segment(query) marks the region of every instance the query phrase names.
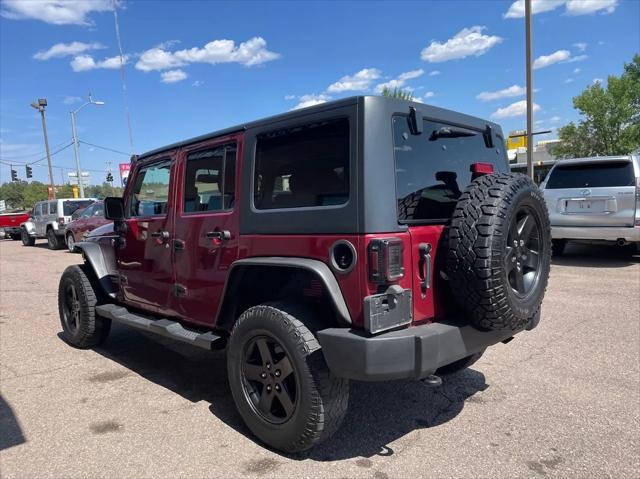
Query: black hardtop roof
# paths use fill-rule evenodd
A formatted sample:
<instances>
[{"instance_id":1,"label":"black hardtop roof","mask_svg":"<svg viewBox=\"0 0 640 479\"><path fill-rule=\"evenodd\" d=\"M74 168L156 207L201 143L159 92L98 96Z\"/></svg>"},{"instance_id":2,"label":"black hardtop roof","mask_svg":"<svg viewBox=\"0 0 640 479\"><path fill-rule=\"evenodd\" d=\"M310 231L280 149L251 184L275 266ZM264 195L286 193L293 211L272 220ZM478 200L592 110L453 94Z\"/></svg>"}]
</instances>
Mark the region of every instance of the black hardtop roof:
<instances>
[{"instance_id":1,"label":"black hardtop roof","mask_svg":"<svg viewBox=\"0 0 640 479\"><path fill-rule=\"evenodd\" d=\"M228 135L253 128L260 127L273 123L292 119L310 114L356 104L360 101L368 101L383 102L397 111L408 111L411 106L421 110L426 116L456 118L459 123L473 125L489 125L501 131L499 125L489 121L457 112L417 102L379 96L354 96L290 111L204 134L148 151L136 157L136 161L142 160L158 154L207 140Z\"/></svg>"}]
</instances>

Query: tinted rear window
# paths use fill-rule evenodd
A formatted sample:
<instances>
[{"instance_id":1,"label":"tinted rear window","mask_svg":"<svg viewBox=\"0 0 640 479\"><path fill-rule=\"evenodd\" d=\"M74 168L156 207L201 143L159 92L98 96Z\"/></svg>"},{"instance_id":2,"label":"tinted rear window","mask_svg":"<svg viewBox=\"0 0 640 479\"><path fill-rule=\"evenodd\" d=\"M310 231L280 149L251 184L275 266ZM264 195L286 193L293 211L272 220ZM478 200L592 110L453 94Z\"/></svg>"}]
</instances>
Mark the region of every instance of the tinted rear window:
<instances>
[{"instance_id":1,"label":"tinted rear window","mask_svg":"<svg viewBox=\"0 0 640 479\"><path fill-rule=\"evenodd\" d=\"M398 220L402 223L423 222L446 222L452 215L456 202L472 179L471 165L477 162L492 163L496 172L507 172L506 155L502 139L494 135L492 149L486 146L483 132L432 121L425 120L423 133L419 135L411 135L408 117L395 116L393 120ZM449 128L449 136L443 133L443 128Z\"/></svg>"},{"instance_id":2,"label":"tinted rear window","mask_svg":"<svg viewBox=\"0 0 640 479\"><path fill-rule=\"evenodd\" d=\"M634 175L632 163L627 161L620 162L590 163L576 164L556 167L549 176L546 187L548 189L607 187L634 186Z\"/></svg>"},{"instance_id":3,"label":"tinted rear window","mask_svg":"<svg viewBox=\"0 0 640 479\"><path fill-rule=\"evenodd\" d=\"M63 216L70 216L79 208L84 208L93 203L93 200L80 200L76 201L63 201Z\"/></svg>"}]
</instances>

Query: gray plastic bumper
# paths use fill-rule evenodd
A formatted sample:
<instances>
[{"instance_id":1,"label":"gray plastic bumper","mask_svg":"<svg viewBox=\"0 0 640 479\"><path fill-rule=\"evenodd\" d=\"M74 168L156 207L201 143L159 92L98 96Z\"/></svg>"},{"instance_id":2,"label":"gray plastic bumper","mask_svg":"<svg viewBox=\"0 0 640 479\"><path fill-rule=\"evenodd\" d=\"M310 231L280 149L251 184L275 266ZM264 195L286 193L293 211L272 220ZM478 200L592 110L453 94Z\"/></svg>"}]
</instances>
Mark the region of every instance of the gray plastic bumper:
<instances>
[{"instance_id":1,"label":"gray plastic bumper","mask_svg":"<svg viewBox=\"0 0 640 479\"><path fill-rule=\"evenodd\" d=\"M510 338L519 331L481 331L469 325L461 326L443 323L433 323L428 325L416 326L372 336L361 330L342 328L331 328L322 330L317 333L326 361L332 373L337 376L350 379L368 381L379 381L397 379L421 379L434 372L438 368L483 350L490 346Z\"/></svg>"}]
</instances>

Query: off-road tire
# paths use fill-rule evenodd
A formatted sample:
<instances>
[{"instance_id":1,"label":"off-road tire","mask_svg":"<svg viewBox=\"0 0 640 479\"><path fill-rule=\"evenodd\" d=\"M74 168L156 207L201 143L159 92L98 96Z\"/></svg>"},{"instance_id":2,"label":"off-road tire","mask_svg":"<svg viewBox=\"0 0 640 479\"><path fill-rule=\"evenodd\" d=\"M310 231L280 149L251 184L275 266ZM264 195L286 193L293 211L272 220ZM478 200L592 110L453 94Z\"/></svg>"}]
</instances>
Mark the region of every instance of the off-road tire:
<instances>
[{"instance_id":1,"label":"off-road tire","mask_svg":"<svg viewBox=\"0 0 640 479\"><path fill-rule=\"evenodd\" d=\"M447 365L441 367L436 370L435 375L445 375L452 374L459 371L463 370L471 366L475 363L483 356L484 350L480 351L480 352L473 354L454 362Z\"/></svg>"},{"instance_id":2,"label":"off-road tire","mask_svg":"<svg viewBox=\"0 0 640 479\"><path fill-rule=\"evenodd\" d=\"M339 429L347 410L349 393L349 380L335 377L330 373L317 340L305 323L314 321L309 312L302 308L282 303L270 303L252 307L245 311L236 322L229 341L227 359L229 382L237 409L248 427L261 441L274 448L290 453L306 450L326 440ZM246 348L250 341L263 333L275 337L286 350L297 376L299 391L294 412L290 419L281 424L273 424L262 417L249 402L243 382L242 364Z\"/></svg>"},{"instance_id":3,"label":"off-road tire","mask_svg":"<svg viewBox=\"0 0 640 479\"><path fill-rule=\"evenodd\" d=\"M23 245L26 246L34 246L35 244L35 238L31 237L28 233L26 229L27 228L22 228L21 233L21 240Z\"/></svg>"},{"instance_id":4,"label":"off-road tire","mask_svg":"<svg viewBox=\"0 0 640 479\"><path fill-rule=\"evenodd\" d=\"M54 229L50 228L49 230L48 228L46 235L48 248L51 250L57 250L61 248L61 242L59 237L55 233Z\"/></svg>"},{"instance_id":5,"label":"off-road tire","mask_svg":"<svg viewBox=\"0 0 640 479\"><path fill-rule=\"evenodd\" d=\"M80 265L73 265L66 268L60 280L58 294L58 303L60 319L63 331L62 336L67 343L76 348L85 349L99 345L104 341L110 332L111 320L96 315L95 308L104 301L104 297L100 290L92 270L85 264ZM78 302L78 320L75 327L70 326L68 316L70 312L69 295L69 287L73 287L76 291Z\"/></svg>"},{"instance_id":6,"label":"off-road tire","mask_svg":"<svg viewBox=\"0 0 640 479\"><path fill-rule=\"evenodd\" d=\"M563 255L564 252L567 244L567 240L565 239L555 239L553 240L552 241L552 254L555 258L556 257Z\"/></svg>"},{"instance_id":7,"label":"off-road tire","mask_svg":"<svg viewBox=\"0 0 640 479\"><path fill-rule=\"evenodd\" d=\"M70 253L76 253L80 251L75 247L75 239L72 232L69 232L66 236L66 242L67 248ZM71 239L71 242L68 240Z\"/></svg>"},{"instance_id":8,"label":"off-road tire","mask_svg":"<svg viewBox=\"0 0 640 479\"><path fill-rule=\"evenodd\" d=\"M511 174L502 173L482 176L474 180L462 194L456 206L449 229L446 267L452 293L473 324L482 330L518 330L524 328L539 311L547 285L550 267L551 237L548 213L542 194L530 178L522 174ZM522 211L531 216L537 229L538 265L533 281L529 283L530 291L520 295L509 282L507 256L513 259L511 246L507 242L517 217Z\"/></svg>"}]
</instances>

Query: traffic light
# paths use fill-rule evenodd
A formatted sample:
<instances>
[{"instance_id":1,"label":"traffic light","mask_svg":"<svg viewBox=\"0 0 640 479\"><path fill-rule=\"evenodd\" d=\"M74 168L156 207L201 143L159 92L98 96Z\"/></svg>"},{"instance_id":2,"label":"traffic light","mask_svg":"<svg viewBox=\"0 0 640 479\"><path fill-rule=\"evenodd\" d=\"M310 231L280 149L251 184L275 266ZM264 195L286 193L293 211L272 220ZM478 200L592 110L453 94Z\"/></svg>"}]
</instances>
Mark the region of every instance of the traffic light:
<instances>
[{"instance_id":1,"label":"traffic light","mask_svg":"<svg viewBox=\"0 0 640 479\"><path fill-rule=\"evenodd\" d=\"M11 169L11 181L18 181L17 171L13 169Z\"/></svg>"},{"instance_id":2,"label":"traffic light","mask_svg":"<svg viewBox=\"0 0 640 479\"><path fill-rule=\"evenodd\" d=\"M32 169L33 168L28 165L27 164L25 168L26 170L26 178L28 179L32 178L33 175L31 174L33 173Z\"/></svg>"},{"instance_id":3,"label":"traffic light","mask_svg":"<svg viewBox=\"0 0 640 479\"><path fill-rule=\"evenodd\" d=\"M108 172L106 177L106 181L109 182L113 182L114 180L113 176L111 172Z\"/></svg>"}]
</instances>

